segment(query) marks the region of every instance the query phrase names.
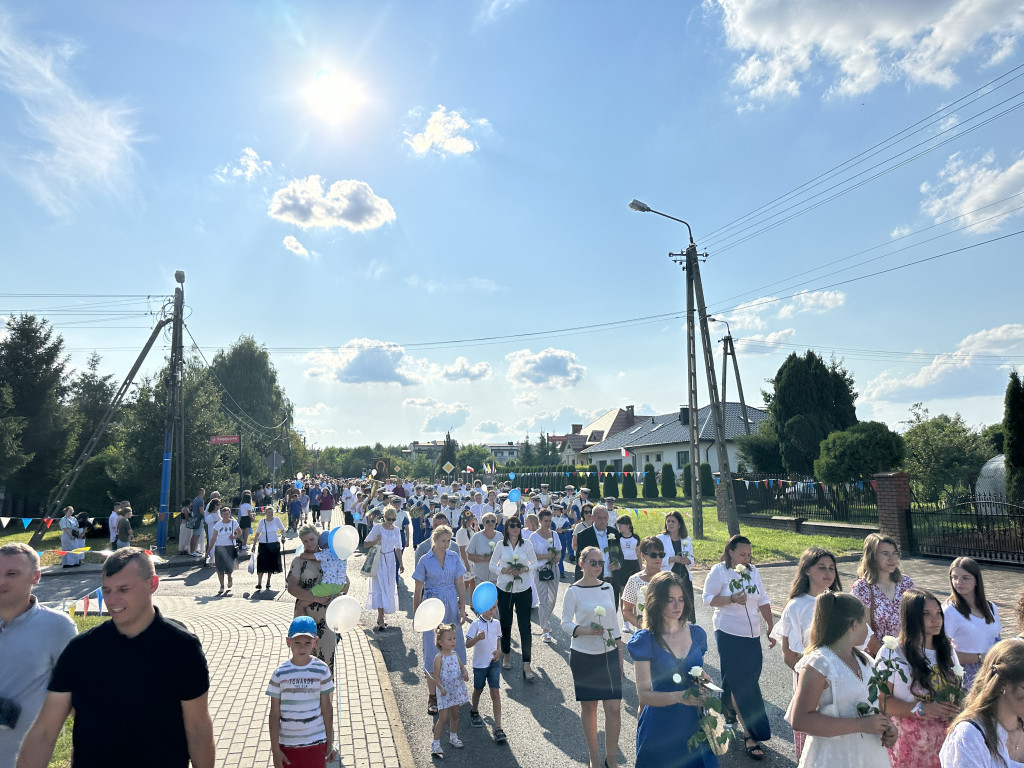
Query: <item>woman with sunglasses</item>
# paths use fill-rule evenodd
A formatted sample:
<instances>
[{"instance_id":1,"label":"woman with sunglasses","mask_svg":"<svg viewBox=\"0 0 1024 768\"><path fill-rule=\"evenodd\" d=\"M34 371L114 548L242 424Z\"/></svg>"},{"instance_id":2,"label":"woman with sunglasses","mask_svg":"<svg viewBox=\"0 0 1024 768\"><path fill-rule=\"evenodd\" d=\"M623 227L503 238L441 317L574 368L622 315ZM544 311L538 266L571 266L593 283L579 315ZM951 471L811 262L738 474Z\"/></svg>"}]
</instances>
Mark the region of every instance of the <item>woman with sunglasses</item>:
<instances>
[{"instance_id":1,"label":"woman with sunglasses","mask_svg":"<svg viewBox=\"0 0 1024 768\"><path fill-rule=\"evenodd\" d=\"M404 572L401 532L396 525L398 511L389 504L384 510L382 522L377 522L364 541L363 547L368 548L380 541L380 563L372 579L367 601L366 608L377 610L376 632L388 629L384 616L398 611L398 600L396 566L399 573Z\"/></svg>"},{"instance_id":2,"label":"woman with sunglasses","mask_svg":"<svg viewBox=\"0 0 1024 768\"><path fill-rule=\"evenodd\" d=\"M558 536L552 528L552 512L548 509L541 509L537 516L539 521L539 528L529 535L539 566L535 574L535 584L538 596L539 623L543 633L542 639L546 644L555 642L551 636L550 617L555 606L559 584L559 579L556 567L561 555L561 544Z\"/></svg>"},{"instance_id":3,"label":"woman with sunglasses","mask_svg":"<svg viewBox=\"0 0 1024 768\"><path fill-rule=\"evenodd\" d=\"M497 600L502 637L501 646L503 657L503 669L510 669L511 635L513 613L516 613L523 663L523 678L530 681L535 678L531 668L532 632L531 627L531 611L533 596L531 573L538 567L534 547L526 542L522 535L522 521L517 517L513 516L506 519L502 542L496 545L490 559L490 571L496 575L498 596Z\"/></svg>"},{"instance_id":4,"label":"woman with sunglasses","mask_svg":"<svg viewBox=\"0 0 1024 768\"><path fill-rule=\"evenodd\" d=\"M865 539L862 558L857 573L859 577L854 583L850 591L867 607L869 625L874 634L869 640L867 650L870 656L876 654L881 646L881 639L887 636L898 637L901 629L901 600L904 592L914 587L913 581L900 571L900 553L897 542L892 537L871 533Z\"/></svg>"},{"instance_id":5,"label":"woman with sunglasses","mask_svg":"<svg viewBox=\"0 0 1024 768\"><path fill-rule=\"evenodd\" d=\"M643 565L643 570L630 576L625 585L620 597L620 603L624 621L631 626L639 628L643 626L642 616L645 591L652 578L661 571L665 550L663 545L658 536L650 536L643 539L638 547L639 559Z\"/></svg>"},{"instance_id":6,"label":"woman with sunglasses","mask_svg":"<svg viewBox=\"0 0 1024 768\"><path fill-rule=\"evenodd\" d=\"M612 585L602 580L605 563L601 550L591 545L578 555L584 573L581 579L569 587L563 599L562 628L571 637L570 652L570 667L573 679L576 699L581 705L581 721L588 749L590 768L601 768L597 735L597 706L602 702L605 716L605 767L615 768L621 724L621 708L623 665L621 634L617 619Z\"/></svg>"}]
</instances>

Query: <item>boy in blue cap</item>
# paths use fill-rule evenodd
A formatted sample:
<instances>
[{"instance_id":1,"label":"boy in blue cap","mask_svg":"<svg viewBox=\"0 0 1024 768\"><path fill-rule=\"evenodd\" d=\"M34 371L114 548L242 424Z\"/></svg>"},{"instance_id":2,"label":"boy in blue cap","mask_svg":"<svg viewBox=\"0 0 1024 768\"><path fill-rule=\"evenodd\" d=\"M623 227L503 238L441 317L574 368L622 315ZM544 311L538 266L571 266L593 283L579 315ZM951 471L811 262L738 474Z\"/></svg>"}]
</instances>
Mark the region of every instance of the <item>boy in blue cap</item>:
<instances>
[{"instance_id":1,"label":"boy in blue cap","mask_svg":"<svg viewBox=\"0 0 1024 768\"><path fill-rule=\"evenodd\" d=\"M330 670L324 662L312 655L318 637L316 621L307 615L294 618L289 628L287 642L292 657L273 672L265 693L272 698L269 717L269 730L275 768L323 768L324 764L334 759L336 751L333 746L333 714L332 695L334 684Z\"/></svg>"}]
</instances>

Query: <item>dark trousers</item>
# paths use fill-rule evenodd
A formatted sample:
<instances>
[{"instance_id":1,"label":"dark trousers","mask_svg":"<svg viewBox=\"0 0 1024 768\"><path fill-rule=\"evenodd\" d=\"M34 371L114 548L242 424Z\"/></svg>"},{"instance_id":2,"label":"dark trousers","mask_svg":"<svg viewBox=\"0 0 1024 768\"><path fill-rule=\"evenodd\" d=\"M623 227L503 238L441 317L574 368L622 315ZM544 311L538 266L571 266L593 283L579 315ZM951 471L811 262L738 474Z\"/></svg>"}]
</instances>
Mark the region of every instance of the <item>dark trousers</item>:
<instances>
[{"instance_id":1,"label":"dark trousers","mask_svg":"<svg viewBox=\"0 0 1024 768\"><path fill-rule=\"evenodd\" d=\"M716 630L715 636L718 649L724 690L722 700L726 707L730 706L730 694L735 701L737 709L751 737L761 742L771 739L771 731L759 683L762 667L762 650L760 637L744 638Z\"/></svg>"},{"instance_id":2,"label":"dark trousers","mask_svg":"<svg viewBox=\"0 0 1024 768\"><path fill-rule=\"evenodd\" d=\"M497 602L502 635L501 640L501 649L503 654L508 655L511 649L511 633L514 609L519 631L522 656L524 663L530 663L532 646L531 612L533 596L533 592L531 588L518 593L506 592L498 588Z\"/></svg>"},{"instance_id":3,"label":"dark trousers","mask_svg":"<svg viewBox=\"0 0 1024 768\"><path fill-rule=\"evenodd\" d=\"M686 566L677 563L673 565L672 572L679 576L683 580L684 584L683 588L688 597L691 608L688 619L690 623L696 624L696 621L693 585Z\"/></svg>"},{"instance_id":4,"label":"dark trousers","mask_svg":"<svg viewBox=\"0 0 1024 768\"><path fill-rule=\"evenodd\" d=\"M617 612L619 606L620 588L618 581L615 577L613 571L613 576L608 578L602 578L603 581L611 585L613 589L613 595L615 608Z\"/></svg>"}]
</instances>

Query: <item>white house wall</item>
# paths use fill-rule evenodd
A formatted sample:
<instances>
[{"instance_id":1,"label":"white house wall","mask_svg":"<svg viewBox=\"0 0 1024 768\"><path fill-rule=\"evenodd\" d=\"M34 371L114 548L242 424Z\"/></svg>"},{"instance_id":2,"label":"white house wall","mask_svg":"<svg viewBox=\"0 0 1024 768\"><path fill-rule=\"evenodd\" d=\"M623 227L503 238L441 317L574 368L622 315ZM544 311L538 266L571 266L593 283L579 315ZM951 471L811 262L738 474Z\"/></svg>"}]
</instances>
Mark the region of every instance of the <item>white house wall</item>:
<instances>
[{"instance_id":1,"label":"white house wall","mask_svg":"<svg viewBox=\"0 0 1024 768\"><path fill-rule=\"evenodd\" d=\"M671 463L678 474L684 468L677 462L677 454L682 451L689 452L690 447L688 443L638 447L637 453L625 460L620 450L593 452L582 455L579 461L594 464L602 471L610 468L619 472L624 463L632 463L636 471L642 470L644 463L652 463L660 471L664 463ZM714 441L699 441L698 446L701 462L709 463L714 474L720 470ZM726 445L731 469L735 471L739 457L738 448L732 441L727 441ZM657 454L661 454L661 461L656 460Z\"/></svg>"}]
</instances>

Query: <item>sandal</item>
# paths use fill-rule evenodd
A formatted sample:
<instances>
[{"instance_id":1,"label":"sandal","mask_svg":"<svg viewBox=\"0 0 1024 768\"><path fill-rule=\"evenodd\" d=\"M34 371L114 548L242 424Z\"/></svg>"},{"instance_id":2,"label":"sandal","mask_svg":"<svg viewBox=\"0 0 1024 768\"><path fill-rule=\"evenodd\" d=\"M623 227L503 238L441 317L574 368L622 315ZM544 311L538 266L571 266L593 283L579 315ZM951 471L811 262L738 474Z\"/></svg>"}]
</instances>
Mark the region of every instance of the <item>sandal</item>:
<instances>
[{"instance_id":1,"label":"sandal","mask_svg":"<svg viewBox=\"0 0 1024 768\"><path fill-rule=\"evenodd\" d=\"M438 714L438 707L436 694L429 694L428 697L428 705L427 710L428 714L433 715Z\"/></svg>"},{"instance_id":2,"label":"sandal","mask_svg":"<svg viewBox=\"0 0 1024 768\"><path fill-rule=\"evenodd\" d=\"M746 737L744 744L747 755L755 761L761 761L764 757L764 752L761 745L754 738ZM748 744L753 741L753 744Z\"/></svg>"}]
</instances>

